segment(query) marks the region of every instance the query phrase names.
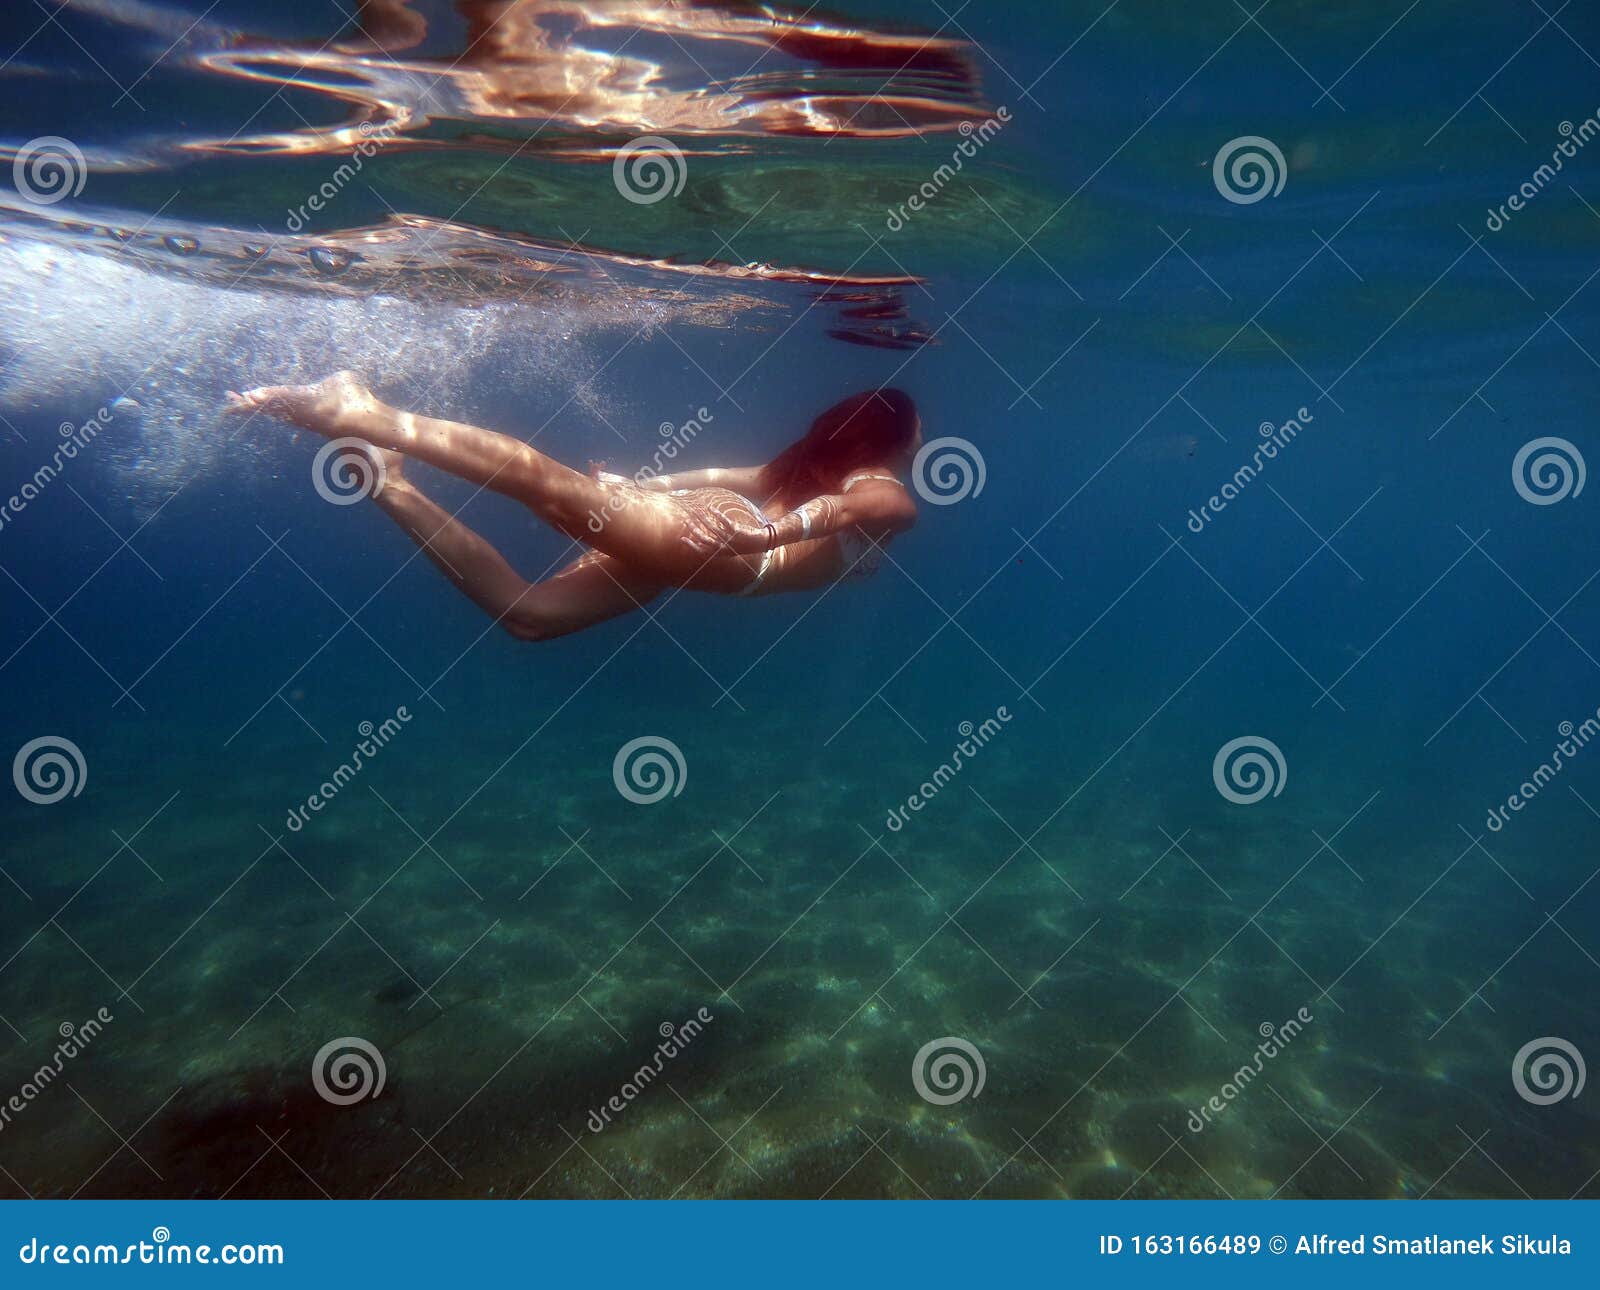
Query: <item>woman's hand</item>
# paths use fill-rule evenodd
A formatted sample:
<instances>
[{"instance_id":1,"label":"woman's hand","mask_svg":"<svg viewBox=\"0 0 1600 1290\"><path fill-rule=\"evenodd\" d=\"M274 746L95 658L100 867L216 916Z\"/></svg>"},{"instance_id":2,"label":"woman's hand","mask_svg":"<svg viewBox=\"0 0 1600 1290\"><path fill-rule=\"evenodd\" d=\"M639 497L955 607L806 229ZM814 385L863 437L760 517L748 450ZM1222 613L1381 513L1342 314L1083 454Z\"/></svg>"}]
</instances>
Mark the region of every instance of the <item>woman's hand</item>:
<instances>
[{"instance_id":1,"label":"woman's hand","mask_svg":"<svg viewBox=\"0 0 1600 1290\"><path fill-rule=\"evenodd\" d=\"M749 527L738 526L729 548L737 554L761 553L794 543L831 535L846 524L854 522L854 515L847 510L843 497L822 496L813 499L802 506L757 526L752 516Z\"/></svg>"},{"instance_id":2,"label":"woman's hand","mask_svg":"<svg viewBox=\"0 0 1600 1290\"><path fill-rule=\"evenodd\" d=\"M693 499L663 498L663 502L673 505L679 517L681 543L696 557L703 561L721 556L759 554L770 551L774 546L772 524L754 514L735 498L725 494L720 498L710 498L698 493Z\"/></svg>"},{"instance_id":3,"label":"woman's hand","mask_svg":"<svg viewBox=\"0 0 1600 1290\"><path fill-rule=\"evenodd\" d=\"M692 557L703 563L730 552L727 533L703 517L690 513L683 518L680 540Z\"/></svg>"},{"instance_id":4,"label":"woman's hand","mask_svg":"<svg viewBox=\"0 0 1600 1290\"><path fill-rule=\"evenodd\" d=\"M771 551L777 544L774 522L768 521L758 523L753 515L743 524L734 522L733 530L726 540L726 549L732 554L761 554Z\"/></svg>"}]
</instances>

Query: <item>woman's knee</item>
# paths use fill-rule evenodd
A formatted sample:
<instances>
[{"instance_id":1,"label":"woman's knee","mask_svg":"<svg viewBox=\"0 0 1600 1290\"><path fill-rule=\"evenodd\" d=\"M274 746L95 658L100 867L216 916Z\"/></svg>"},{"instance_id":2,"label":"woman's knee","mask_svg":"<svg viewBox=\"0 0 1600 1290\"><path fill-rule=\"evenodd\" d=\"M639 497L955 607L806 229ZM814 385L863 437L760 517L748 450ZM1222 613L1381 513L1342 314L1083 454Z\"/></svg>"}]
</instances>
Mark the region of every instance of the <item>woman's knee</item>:
<instances>
[{"instance_id":1,"label":"woman's knee","mask_svg":"<svg viewBox=\"0 0 1600 1290\"><path fill-rule=\"evenodd\" d=\"M500 618L500 625L515 640L528 643L543 642L564 634L564 629L559 627L544 615L522 612L513 612Z\"/></svg>"}]
</instances>

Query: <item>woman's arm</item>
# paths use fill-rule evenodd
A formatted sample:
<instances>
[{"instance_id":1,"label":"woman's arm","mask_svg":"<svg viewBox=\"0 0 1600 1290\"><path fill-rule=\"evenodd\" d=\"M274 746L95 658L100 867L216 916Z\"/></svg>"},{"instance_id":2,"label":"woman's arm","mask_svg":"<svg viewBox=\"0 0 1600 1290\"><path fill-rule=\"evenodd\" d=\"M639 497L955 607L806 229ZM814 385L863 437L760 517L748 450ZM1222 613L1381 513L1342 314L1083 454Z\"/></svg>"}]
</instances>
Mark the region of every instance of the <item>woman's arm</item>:
<instances>
[{"instance_id":1,"label":"woman's arm","mask_svg":"<svg viewBox=\"0 0 1600 1290\"><path fill-rule=\"evenodd\" d=\"M819 496L766 525L764 530L736 534L729 544L732 551L739 554L756 553L797 542L829 536L853 525L887 535L913 527L917 514L915 503L903 487L883 480L852 487L847 494Z\"/></svg>"},{"instance_id":2,"label":"woman's arm","mask_svg":"<svg viewBox=\"0 0 1600 1290\"><path fill-rule=\"evenodd\" d=\"M712 487L720 487L745 494L757 487L762 466L739 468L711 468L665 475L652 475L634 480L642 488L659 491L668 491Z\"/></svg>"},{"instance_id":3,"label":"woman's arm","mask_svg":"<svg viewBox=\"0 0 1600 1290\"><path fill-rule=\"evenodd\" d=\"M663 492L711 487L720 487L746 494L759 486L759 477L763 467L757 466L738 468L710 468L667 475L654 473L645 468L632 476L619 475L606 470L604 462L589 461L588 474L601 483L631 485L645 490Z\"/></svg>"}]
</instances>

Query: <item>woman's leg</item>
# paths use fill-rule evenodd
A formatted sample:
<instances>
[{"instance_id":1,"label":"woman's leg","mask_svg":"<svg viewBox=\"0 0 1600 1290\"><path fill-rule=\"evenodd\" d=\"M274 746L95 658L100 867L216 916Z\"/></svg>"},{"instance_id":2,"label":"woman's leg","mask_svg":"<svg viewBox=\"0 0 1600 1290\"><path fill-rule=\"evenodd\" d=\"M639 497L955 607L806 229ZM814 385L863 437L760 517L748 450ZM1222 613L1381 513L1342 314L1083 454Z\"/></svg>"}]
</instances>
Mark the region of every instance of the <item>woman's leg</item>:
<instances>
[{"instance_id":1,"label":"woman's leg","mask_svg":"<svg viewBox=\"0 0 1600 1290\"><path fill-rule=\"evenodd\" d=\"M525 581L486 540L424 495L403 474L403 458L397 453L382 453L381 486L373 499L464 594L519 640L538 641L568 634L639 608L662 591L662 584L646 580L615 558L591 551L546 581L535 584ZM370 457L379 457L378 450L368 449Z\"/></svg>"},{"instance_id":2,"label":"woman's leg","mask_svg":"<svg viewBox=\"0 0 1600 1290\"><path fill-rule=\"evenodd\" d=\"M468 425L398 411L377 399L353 372L340 372L315 385L265 387L230 397L229 411L239 413L260 410L330 438L349 436L412 457L524 503L542 520L566 535L673 583L697 577L711 560L726 555L726 543L733 532L759 532L762 527L733 493L715 489L698 490L692 501L631 486L603 483L557 462L518 439ZM739 585L741 569L729 573L730 585Z\"/></svg>"}]
</instances>

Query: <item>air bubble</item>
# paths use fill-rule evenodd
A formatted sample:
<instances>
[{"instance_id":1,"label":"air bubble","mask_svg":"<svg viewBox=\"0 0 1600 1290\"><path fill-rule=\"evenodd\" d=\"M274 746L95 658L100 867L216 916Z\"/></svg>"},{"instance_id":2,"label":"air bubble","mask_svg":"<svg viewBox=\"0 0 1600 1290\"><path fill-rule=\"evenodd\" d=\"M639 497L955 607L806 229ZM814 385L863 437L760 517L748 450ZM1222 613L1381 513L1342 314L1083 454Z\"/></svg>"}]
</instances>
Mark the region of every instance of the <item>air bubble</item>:
<instances>
[{"instance_id":1,"label":"air bubble","mask_svg":"<svg viewBox=\"0 0 1600 1290\"><path fill-rule=\"evenodd\" d=\"M345 272L357 258L353 253L332 248L314 247L307 252L308 258L314 270L325 277L337 276Z\"/></svg>"}]
</instances>

